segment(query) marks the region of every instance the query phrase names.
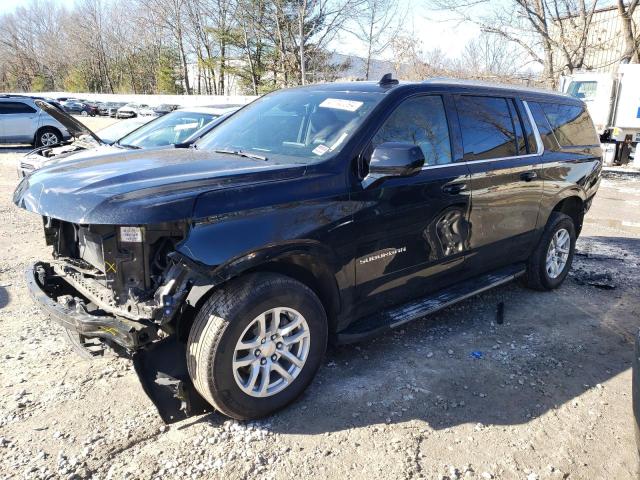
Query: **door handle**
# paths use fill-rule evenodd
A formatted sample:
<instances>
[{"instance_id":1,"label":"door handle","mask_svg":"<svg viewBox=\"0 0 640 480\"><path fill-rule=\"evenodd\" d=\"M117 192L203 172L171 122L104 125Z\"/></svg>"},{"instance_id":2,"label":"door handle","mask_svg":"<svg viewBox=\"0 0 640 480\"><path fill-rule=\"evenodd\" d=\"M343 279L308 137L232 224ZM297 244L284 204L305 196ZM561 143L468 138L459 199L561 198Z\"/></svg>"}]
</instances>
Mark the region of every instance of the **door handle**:
<instances>
[{"instance_id":1,"label":"door handle","mask_svg":"<svg viewBox=\"0 0 640 480\"><path fill-rule=\"evenodd\" d=\"M466 183L455 183L451 184L443 185L442 190L443 192L449 194L453 195L458 194L463 191L466 190L467 186Z\"/></svg>"},{"instance_id":2,"label":"door handle","mask_svg":"<svg viewBox=\"0 0 640 480\"><path fill-rule=\"evenodd\" d=\"M534 171L528 171L530 172L525 172L520 175L520 178L525 181L528 182L529 182L537 178L537 173Z\"/></svg>"}]
</instances>

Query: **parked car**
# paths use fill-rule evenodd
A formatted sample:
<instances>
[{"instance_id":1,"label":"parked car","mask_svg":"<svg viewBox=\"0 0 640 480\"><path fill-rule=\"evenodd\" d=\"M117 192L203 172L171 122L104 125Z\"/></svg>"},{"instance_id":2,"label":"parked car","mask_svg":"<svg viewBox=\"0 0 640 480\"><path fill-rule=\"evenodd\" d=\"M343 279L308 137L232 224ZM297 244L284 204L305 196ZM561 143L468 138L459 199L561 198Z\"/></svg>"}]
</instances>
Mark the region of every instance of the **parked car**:
<instances>
[{"instance_id":1,"label":"parked car","mask_svg":"<svg viewBox=\"0 0 640 480\"><path fill-rule=\"evenodd\" d=\"M153 111L149 109L149 105L144 104L129 103L117 109L116 118L131 118L140 115L154 115Z\"/></svg>"},{"instance_id":2,"label":"parked car","mask_svg":"<svg viewBox=\"0 0 640 480\"><path fill-rule=\"evenodd\" d=\"M107 109L107 114L109 117L116 118L117 113L118 109L126 105L126 102L110 102L110 103Z\"/></svg>"},{"instance_id":3,"label":"parked car","mask_svg":"<svg viewBox=\"0 0 640 480\"><path fill-rule=\"evenodd\" d=\"M203 127L208 126L216 119L225 114L232 112L236 108L193 108L174 112L162 117L141 116L120 121L95 133L79 122L65 114L58 114L58 119L72 131L79 132L76 136L77 140L70 144L58 147L37 149L27 154L19 163L18 172L19 177L23 177L44 166L63 161L67 161L116 153L123 149L158 148L170 148L178 144L190 145L207 132ZM201 135L194 135L196 131L201 131ZM56 116L56 111L50 113Z\"/></svg>"},{"instance_id":4,"label":"parked car","mask_svg":"<svg viewBox=\"0 0 640 480\"><path fill-rule=\"evenodd\" d=\"M154 113L161 116L171 112L177 109L180 106L173 104L162 104L153 108Z\"/></svg>"},{"instance_id":5,"label":"parked car","mask_svg":"<svg viewBox=\"0 0 640 480\"><path fill-rule=\"evenodd\" d=\"M83 116L96 116L96 110L90 106L84 103L75 101L67 101L61 103L66 113L76 114Z\"/></svg>"},{"instance_id":6,"label":"parked car","mask_svg":"<svg viewBox=\"0 0 640 480\"><path fill-rule=\"evenodd\" d=\"M66 127L36 104L36 100L27 96L5 95L0 95L0 143L9 144L31 144L37 146L52 146L70 138L70 133ZM51 106L52 110L58 108Z\"/></svg>"},{"instance_id":7,"label":"parked car","mask_svg":"<svg viewBox=\"0 0 640 480\"><path fill-rule=\"evenodd\" d=\"M225 415L248 420L271 414L296 399L310 383L322 361L328 339L340 343L360 342L518 277L535 290L557 289L568 275L581 225L599 186L602 163L598 137L582 101L555 92L441 79L399 84L387 74L380 82L337 83L282 90L264 96L225 119L189 149L131 151L54 165L33 173L21 182L14 195L15 205L44 216L44 234L56 260L40 260L27 270L27 286L40 307L61 325L79 351L98 341L134 355L136 371L167 422L185 417L178 407L202 399ZM155 395L164 388L179 395L172 406Z\"/></svg>"}]
</instances>

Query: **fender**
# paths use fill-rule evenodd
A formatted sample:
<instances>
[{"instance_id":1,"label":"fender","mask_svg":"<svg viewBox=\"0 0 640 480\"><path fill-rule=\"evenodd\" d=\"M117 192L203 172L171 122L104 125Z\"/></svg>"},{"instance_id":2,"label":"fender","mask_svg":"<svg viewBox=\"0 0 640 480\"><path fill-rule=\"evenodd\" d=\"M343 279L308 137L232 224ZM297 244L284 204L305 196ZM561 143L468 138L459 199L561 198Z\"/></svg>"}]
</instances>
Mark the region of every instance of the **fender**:
<instances>
[{"instance_id":1,"label":"fender","mask_svg":"<svg viewBox=\"0 0 640 480\"><path fill-rule=\"evenodd\" d=\"M241 254L220 265L211 266L189 259L182 254L177 254L198 275L186 300L189 305L195 305L213 289L230 280L250 271L264 270L280 272L291 276L306 284L316 292L327 310L327 314L332 324L341 307L341 298L339 284L347 284L350 280L347 274L348 269L340 267L336 255L325 245L313 240L297 240L274 244Z\"/></svg>"}]
</instances>

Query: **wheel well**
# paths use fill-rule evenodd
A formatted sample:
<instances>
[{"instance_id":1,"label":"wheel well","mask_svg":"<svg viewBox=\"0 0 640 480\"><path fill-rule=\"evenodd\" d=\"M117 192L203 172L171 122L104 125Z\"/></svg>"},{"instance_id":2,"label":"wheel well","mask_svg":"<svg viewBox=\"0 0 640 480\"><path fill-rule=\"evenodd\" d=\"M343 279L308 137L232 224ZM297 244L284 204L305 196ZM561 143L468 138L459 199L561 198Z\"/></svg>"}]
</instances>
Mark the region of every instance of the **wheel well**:
<instances>
[{"instance_id":1,"label":"wheel well","mask_svg":"<svg viewBox=\"0 0 640 480\"><path fill-rule=\"evenodd\" d=\"M572 196L564 199L557 204L553 209L553 211L560 212L565 214L572 218L576 229L576 236L580 233L582 226L584 214L584 202L579 196Z\"/></svg>"},{"instance_id":2,"label":"wheel well","mask_svg":"<svg viewBox=\"0 0 640 480\"><path fill-rule=\"evenodd\" d=\"M266 272L282 274L298 281L308 287L317 295L325 310L329 324L329 332L335 331L337 317L340 307L340 301L339 292L333 276L328 269L308 255L295 255L264 263L244 271L211 288L207 288L195 294L194 302L183 308L176 330L180 338L186 340L194 317L209 297L217 290L224 287L228 282L241 278L248 273Z\"/></svg>"},{"instance_id":3,"label":"wheel well","mask_svg":"<svg viewBox=\"0 0 640 480\"><path fill-rule=\"evenodd\" d=\"M34 136L34 143L37 143L38 137L41 133L42 132L46 130L51 130L58 134L61 142L63 139L61 131L57 128L52 126L45 126L39 127Z\"/></svg>"},{"instance_id":4,"label":"wheel well","mask_svg":"<svg viewBox=\"0 0 640 480\"><path fill-rule=\"evenodd\" d=\"M254 272L266 272L277 273L287 276L296 280L308 287L317 295L325 310L329 324L329 330L334 332L336 323L336 318L340 308L340 304L339 293L332 274L327 269L313 261L310 256L302 255L298 256L294 256L263 264L249 271Z\"/></svg>"}]
</instances>

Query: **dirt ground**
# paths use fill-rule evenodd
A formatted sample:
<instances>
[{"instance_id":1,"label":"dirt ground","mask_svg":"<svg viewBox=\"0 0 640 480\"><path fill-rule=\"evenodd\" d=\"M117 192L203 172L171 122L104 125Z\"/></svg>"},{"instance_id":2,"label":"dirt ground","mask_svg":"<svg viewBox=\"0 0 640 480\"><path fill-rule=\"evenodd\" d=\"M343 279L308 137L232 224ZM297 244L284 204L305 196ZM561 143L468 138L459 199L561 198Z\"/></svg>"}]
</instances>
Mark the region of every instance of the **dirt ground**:
<instances>
[{"instance_id":1,"label":"dirt ground","mask_svg":"<svg viewBox=\"0 0 640 480\"><path fill-rule=\"evenodd\" d=\"M25 149L0 149L0 386L0 478L171 478L376 479L380 478L619 479L636 478L637 458L631 411L632 334L640 325L640 177L610 177L605 179L587 217L571 277L556 291L545 293L529 291L513 283L471 299L378 339L330 350L314 382L301 399L283 412L255 423L234 422L212 412L165 428L143 391L129 362L121 359L80 360L60 337L60 332L29 300L22 274L29 263L50 253L44 244L40 217L15 208L11 199L17 180L14 166ZM505 301L505 324L496 324L496 305Z\"/></svg>"}]
</instances>

